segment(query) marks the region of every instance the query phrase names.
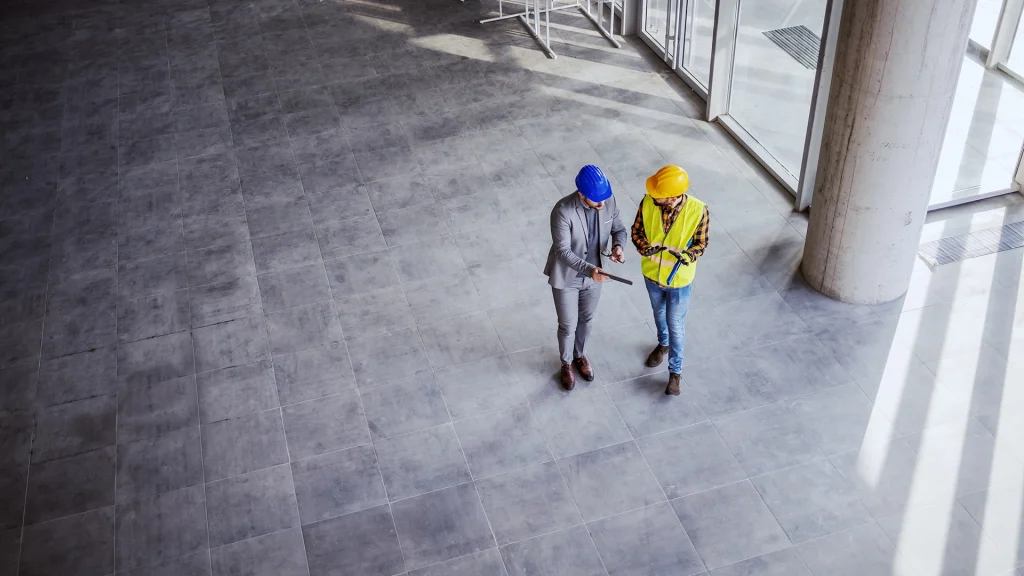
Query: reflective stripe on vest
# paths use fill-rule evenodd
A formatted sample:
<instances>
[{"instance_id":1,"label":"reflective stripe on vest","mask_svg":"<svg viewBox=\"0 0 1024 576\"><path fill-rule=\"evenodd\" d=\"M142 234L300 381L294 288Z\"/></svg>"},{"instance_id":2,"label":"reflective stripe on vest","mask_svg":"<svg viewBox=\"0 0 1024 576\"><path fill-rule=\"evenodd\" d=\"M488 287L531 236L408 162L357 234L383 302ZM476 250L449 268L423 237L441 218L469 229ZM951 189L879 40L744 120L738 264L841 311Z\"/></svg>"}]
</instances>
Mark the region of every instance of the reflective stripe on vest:
<instances>
[{"instance_id":1,"label":"reflective stripe on vest","mask_svg":"<svg viewBox=\"0 0 1024 576\"><path fill-rule=\"evenodd\" d=\"M683 252L690 246L694 234L704 213L704 203L691 196L687 196L684 206L666 235L663 227L662 212L649 195L645 195L642 204L642 215L646 237L651 246L664 246L676 252ZM671 284L668 283L668 278L677 260L665 250L650 257L641 257L642 272L645 277L663 286L678 288L687 286L695 279L696 263L681 266Z\"/></svg>"}]
</instances>

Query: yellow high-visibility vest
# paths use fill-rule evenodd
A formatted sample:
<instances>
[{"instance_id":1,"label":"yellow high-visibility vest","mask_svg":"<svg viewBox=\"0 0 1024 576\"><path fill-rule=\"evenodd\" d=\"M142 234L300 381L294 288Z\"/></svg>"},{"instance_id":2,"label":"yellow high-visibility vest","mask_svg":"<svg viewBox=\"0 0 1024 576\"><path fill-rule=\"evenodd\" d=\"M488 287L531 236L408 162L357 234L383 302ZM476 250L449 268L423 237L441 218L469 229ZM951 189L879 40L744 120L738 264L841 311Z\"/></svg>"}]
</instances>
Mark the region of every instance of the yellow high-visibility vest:
<instances>
[{"instance_id":1,"label":"yellow high-visibility vest","mask_svg":"<svg viewBox=\"0 0 1024 576\"><path fill-rule=\"evenodd\" d=\"M690 245L694 234L704 213L705 204L692 196L687 197L680 213L667 233L663 228L662 212L649 195L645 195L642 204L642 215L646 237L651 246L664 246L682 254ZM663 286L673 288L687 287L693 281L696 270L696 262L682 265L669 285L668 278L677 261L668 251L662 251L652 256L640 258L643 276Z\"/></svg>"}]
</instances>

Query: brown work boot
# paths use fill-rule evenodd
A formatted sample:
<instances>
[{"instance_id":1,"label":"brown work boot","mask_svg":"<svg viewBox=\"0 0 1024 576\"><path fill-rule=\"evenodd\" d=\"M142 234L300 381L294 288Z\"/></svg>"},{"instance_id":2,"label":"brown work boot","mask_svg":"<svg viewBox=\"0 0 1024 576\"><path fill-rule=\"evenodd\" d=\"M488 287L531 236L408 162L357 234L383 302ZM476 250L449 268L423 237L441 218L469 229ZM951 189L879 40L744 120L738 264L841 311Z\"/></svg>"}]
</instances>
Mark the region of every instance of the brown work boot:
<instances>
[{"instance_id":1,"label":"brown work boot","mask_svg":"<svg viewBox=\"0 0 1024 576\"><path fill-rule=\"evenodd\" d=\"M669 351L669 347L658 345L649 355L645 363L647 367L658 367L664 360Z\"/></svg>"},{"instance_id":2,"label":"brown work boot","mask_svg":"<svg viewBox=\"0 0 1024 576\"><path fill-rule=\"evenodd\" d=\"M667 386L665 392L666 395L680 395L680 374L674 373L670 373L668 385Z\"/></svg>"},{"instance_id":3,"label":"brown work boot","mask_svg":"<svg viewBox=\"0 0 1024 576\"><path fill-rule=\"evenodd\" d=\"M569 391L573 390L575 383L575 379L572 368L572 365L568 363L561 364L560 379L561 384L565 390Z\"/></svg>"},{"instance_id":4,"label":"brown work boot","mask_svg":"<svg viewBox=\"0 0 1024 576\"><path fill-rule=\"evenodd\" d=\"M589 382L594 380L594 373L588 359L584 356L574 359L574 364L584 379Z\"/></svg>"}]
</instances>

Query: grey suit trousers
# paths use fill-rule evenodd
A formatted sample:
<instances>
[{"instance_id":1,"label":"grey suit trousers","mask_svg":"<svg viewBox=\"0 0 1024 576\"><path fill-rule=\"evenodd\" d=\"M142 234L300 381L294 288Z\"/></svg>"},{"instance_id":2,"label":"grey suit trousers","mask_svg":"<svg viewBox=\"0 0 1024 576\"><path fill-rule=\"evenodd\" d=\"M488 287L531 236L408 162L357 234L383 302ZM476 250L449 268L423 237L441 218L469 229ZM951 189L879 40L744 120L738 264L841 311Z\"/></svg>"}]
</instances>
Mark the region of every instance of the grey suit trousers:
<instances>
[{"instance_id":1,"label":"grey suit trousers","mask_svg":"<svg viewBox=\"0 0 1024 576\"><path fill-rule=\"evenodd\" d=\"M589 278L576 277L566 289L552 288L558 323L558 340L560 357L564 364L584 355L586 342L591 332L600 297L602 285Z\"/></svg>"}]
</instances>

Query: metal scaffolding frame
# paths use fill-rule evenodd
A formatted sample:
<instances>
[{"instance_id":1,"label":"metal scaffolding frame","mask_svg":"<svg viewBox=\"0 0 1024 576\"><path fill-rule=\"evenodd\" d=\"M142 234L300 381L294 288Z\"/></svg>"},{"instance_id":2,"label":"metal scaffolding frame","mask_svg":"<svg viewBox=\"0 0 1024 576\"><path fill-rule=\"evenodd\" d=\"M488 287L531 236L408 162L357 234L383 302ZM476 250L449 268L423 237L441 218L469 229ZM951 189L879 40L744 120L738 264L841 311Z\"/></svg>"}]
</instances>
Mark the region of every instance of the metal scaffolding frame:
<instances>
[{"instance_id":1,"label":"metal scaffolding frame","mask_svg":"<svg viewBox=\"0 0 1024 576\"><path fill-rule=\"evenodd\" d=\"M615 0L577 0L563 4L553 0L524 0L524 11L504 15L504 0L499 0L499 16L480 20L481 24L514 18L518 19L541 48L547 57L553 59L557 57L550 45L550 13L555 11L576 9L586 17L609 42L616 48L621 48L621 44L615 38ZM625 20L623 16L620 20L620 33L624 32ZM608 6L608 18L604 19L605 7ZM597 17L593 15L596 6ZM531 25L531 13L534 19ZM543 22L540 20L543 13Z\"/></svg>"}]
</instances>

